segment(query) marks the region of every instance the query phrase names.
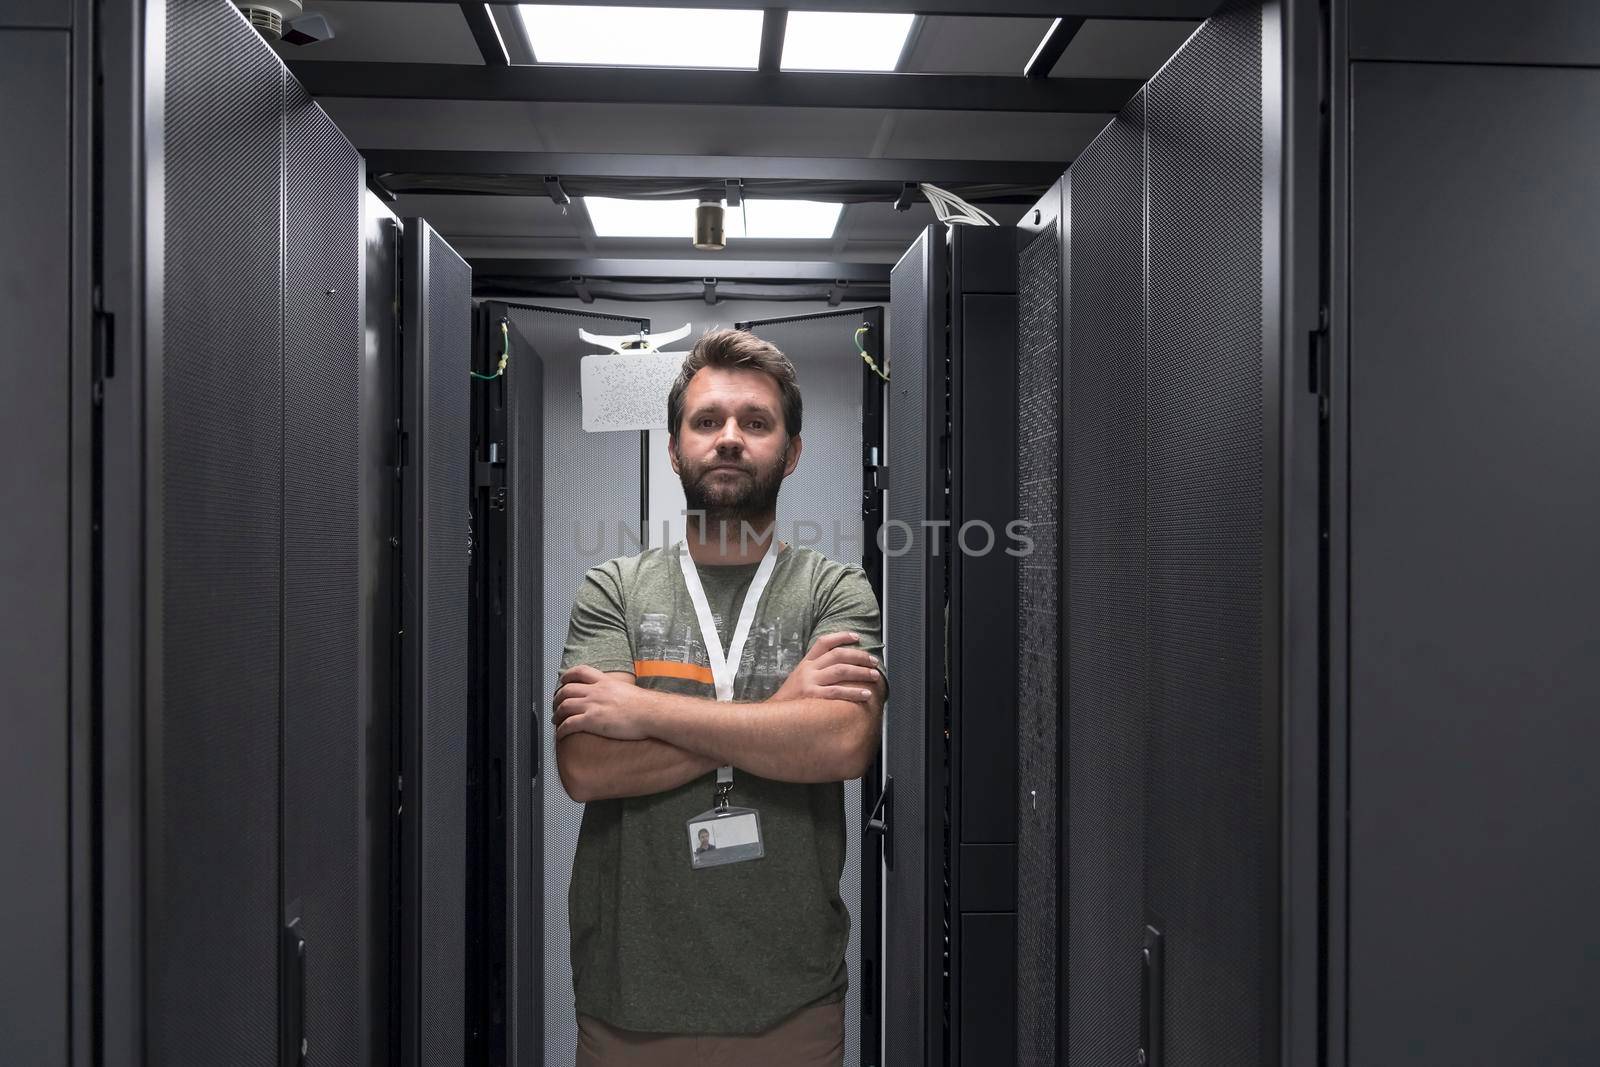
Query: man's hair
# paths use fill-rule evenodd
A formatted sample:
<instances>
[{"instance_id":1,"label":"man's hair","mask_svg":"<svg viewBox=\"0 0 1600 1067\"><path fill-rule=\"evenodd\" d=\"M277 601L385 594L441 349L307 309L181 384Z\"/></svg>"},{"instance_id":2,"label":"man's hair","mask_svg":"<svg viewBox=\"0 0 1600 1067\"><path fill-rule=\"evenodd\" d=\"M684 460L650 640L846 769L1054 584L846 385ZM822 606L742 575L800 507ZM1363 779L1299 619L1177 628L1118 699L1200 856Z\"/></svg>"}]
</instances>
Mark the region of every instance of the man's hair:
<instances>
[{"instance_id":1,"label":"man's hair","mask_svg":"<svg viewBox=\"0 0 1600 1067\"><path fill-rule=\"evenodd\" d=\"M683 416L683 397L690 381L703 367L753 369L773 377L778 385L786 434L792 438L801 434L802 404L795 366L789 358L774 345L746 330L721 329L708 332L701 336L685 359L669 394L668 403L669 432L675 436L679 433Z\"/></svg>"}]
</instances>

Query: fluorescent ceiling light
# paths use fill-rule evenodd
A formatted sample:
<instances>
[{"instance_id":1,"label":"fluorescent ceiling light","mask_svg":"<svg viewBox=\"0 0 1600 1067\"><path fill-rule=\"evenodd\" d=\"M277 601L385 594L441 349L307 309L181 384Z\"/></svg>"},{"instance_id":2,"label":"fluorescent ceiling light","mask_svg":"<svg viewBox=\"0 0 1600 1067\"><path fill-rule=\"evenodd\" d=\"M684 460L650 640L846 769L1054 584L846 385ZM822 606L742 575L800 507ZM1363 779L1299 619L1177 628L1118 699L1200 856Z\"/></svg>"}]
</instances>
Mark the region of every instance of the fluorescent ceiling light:
<instances>
[{"instance_id":1,"label":"fluorescent ceiling light","mask_svg":"<svg viewBox=\"0 0 1600 1067\"><path fill-rule=\"evenodd\" d=\"M753 199L746 197L742 207L725 209L724 230L726 239L828 239L832 237L842 211L842 204L825 202ZM696 200L634 200L600 197L583 197L597 237L668 238L693 240Z\"/></svg>"},{"instance_id":2,"label":"fluorescent ceiling light","mask_svg":"<svg viewBox=\"0 0 1600 1067\"><path fill-rule=\"evenodd\" d=\"M843 206L839 203L793 200L764 200L745 197L742 210L748 215L748 226L744 226L740 208L727 208L726 217L730 220L725 229L732 236L737 226L739 236L764 239L827 239L833 237Z\"/></svg>"},{"instance_id":3,"label":"fluorescent ceiling light","mask_svg":"<svg viewBox=\"0 0 1600 1067\"><path fill-rule=\"evenodd\" d=\"M519 9L537 62L563 64L757 69L763 18L761 10L723 10L684 8L651 8L519 4Z\"/></svg>"},{"instance_id":4,"label":"fluorescent ceiling light","mask_svg":"<svg viewBox=\"0 0 1600 1067\"><path fill-rule=\"evenodd\" d=\"M894 71L915 17L911 14L791 11L787 17L781 68L785 70Z\"/></svg>"}]
</instances>

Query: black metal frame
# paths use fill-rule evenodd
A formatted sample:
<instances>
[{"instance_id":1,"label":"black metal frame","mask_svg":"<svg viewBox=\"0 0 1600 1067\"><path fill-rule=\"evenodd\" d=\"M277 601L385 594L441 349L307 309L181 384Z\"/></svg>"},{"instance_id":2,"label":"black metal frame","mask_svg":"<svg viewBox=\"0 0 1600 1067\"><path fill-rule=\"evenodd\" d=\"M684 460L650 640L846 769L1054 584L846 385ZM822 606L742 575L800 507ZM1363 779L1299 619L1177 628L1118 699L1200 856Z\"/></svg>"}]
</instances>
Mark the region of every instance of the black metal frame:
<instances>
[{"instance_id":1,"label":"black metal frame","mask_svg":"<svg viewBox=\"0 0 1600 1067\"><path fill-rule=\"evenodd\" d=\"M486 286L497 278L548 279L566 280L575 277L643 280L690 280L698 282L712 274L720 281L800 282L805 281L832 283L837 281L887 285L889 273L888 265L840 262L719 260L714 261L662 259L505 259L477 258L472 260L475 279L482 279ZM541 308L554 311L563 309Z\"/></svg>"},{"instance_id":2,"label":"black metal frame","mask_svg":"<svg viewBox=\"0 0 1600 1067\"><path fill-rule=\"evenodd\" d=\"M1026 78L1048 78L1051 72L1087 20L1080 16L1063 16L1056 19L1025 65L1023 73Z\"/></svg>"},{"instance_id":3,"label":"black metal frame","mask_svg":"<svg viewBox=\"0 0 1600 1067\"><path fill-rule=\"evenodd\" d=\"M631 178L705 181L709 189L727 181L802 180L831 183L857 183L865 187L884 186L884 192L898 192L902 184L921 182L952 186L1002 184L1001 188L1045 188L1057 178L1067 163L1029 160L957 160L750 156L524 152L374 148L363 151L370 171L394 192L452 192L447 185L403 180L416 176L489 177L524 176L530 179L529 195L538 195L531 182L556 174L573 181L583 178ZM1031 202L1031 197L1009 194L981 197L987 202ZM462 182L461 191L479 191L469 182Z\"/></svg>"},{"instance_id":4,"label":"black metal frame","mask_svg":"<svg viewBox=\"0 0 1600 1067\"><path fill-rule=\"evenodd\" d=\"M915 0L904 4L891 0L787 0L782 6L790 11L887 12L948 16L1053 18L1065 13L1086 18L1156 20L1199 20L1208 17L1218 7L1214 0L1069 0L1065 4L1051 0L1004 0L990 8L974 0ZM680 7L683 0L597 0L601 5L609 6ZM751 0L697 0L697 6L714 9L749 9ZM456 3L460 0L402 0L402 2ZM385 2L381 0L346 0L360 3ZM580 3L588 0L558 0L564 3Z\"/></svg>"},{"instance_id":5,"label":"black metal frame","mask_svg":"<svg viewBox=\"0 0 1600 1067\"><path fill-rule=\"evenodd\" d=\"M1121 107L1141 86L1137 79L1091 78L1026 78L1010 76L759 71L571 66L482 66L447 64L328 61L299 61L289 64L291 72L317 97L739 106L958 111L1002 111L1056 113L1112 113Z\"/></svg>"},{"instance_id":6,"label":"black metal frame","mask_svg":"<svg viewBox=\"0 0 1600 1067\"><path fill-rule=\"evenodd\" d=\"M460 7L465 20L482 55L486 66L510 66L510 61L506 47L501 37L496 21L490 11L489 5L478 0L471 2L461 2Z\"/></svg>"}]
</instances>

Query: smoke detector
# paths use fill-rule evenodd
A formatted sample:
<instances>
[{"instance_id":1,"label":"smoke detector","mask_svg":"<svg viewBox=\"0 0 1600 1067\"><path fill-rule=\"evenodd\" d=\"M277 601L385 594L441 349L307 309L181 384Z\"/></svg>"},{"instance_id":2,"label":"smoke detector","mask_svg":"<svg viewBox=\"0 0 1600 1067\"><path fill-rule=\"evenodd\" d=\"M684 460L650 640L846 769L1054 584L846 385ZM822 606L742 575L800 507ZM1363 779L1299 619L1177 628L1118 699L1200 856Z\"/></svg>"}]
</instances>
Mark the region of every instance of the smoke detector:
<instances>
[{"instance_id":1,"label":"smoke detector","mask_svg":"<svg viewBox=\"0 0 1600 1067\"><path fill-rule=\"evenodd\" d=\"M303 4L298 0L245 0L245 2L237 2L237 6L249 23L269 42L275 42L283 38L285 23L303 13Z\"/></svg>"}]
</instances>

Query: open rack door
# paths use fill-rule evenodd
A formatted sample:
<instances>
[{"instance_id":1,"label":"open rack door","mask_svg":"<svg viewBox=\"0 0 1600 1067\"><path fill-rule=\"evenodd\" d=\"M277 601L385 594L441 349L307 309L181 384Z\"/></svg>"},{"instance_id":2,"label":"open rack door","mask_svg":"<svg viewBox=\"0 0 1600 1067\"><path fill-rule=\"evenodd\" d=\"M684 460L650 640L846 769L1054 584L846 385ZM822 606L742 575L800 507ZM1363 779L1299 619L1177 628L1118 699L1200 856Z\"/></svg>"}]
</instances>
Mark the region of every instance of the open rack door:
<instances>
[{"instance_id":1,"label":"open rack door","mask_svg":"<svg viewBox=\"0 0 1600 1067\"><path fill-rule=\"evenodd\" d=\"M465 1061L464 1020L466 865L467 686L469 379L471 331L471 270L423 219L405 219L403 237L402 467L401 513L402 592L400 608L401 784L401 1032L398 1062L404 1067L452 1067Z\"/></svg>"},{"instance_id":2,"label":"open rack door","mask_svg":"<svg viewBox=\"0 0 1600 1067\"><path fill-rule=\"evenodd\" d=\"M736 323L780 348L795 364L805 401L802 459L780 493L779 534L794 543L812 546L838 562L860 564L882 603L882 558L877 538L883 518L882 485L885 381L878 372L884 367L884 308L873 306ZM881 853L877 838L865 834L881 795L883 763L881 754L864 780L845 783L847 849L840 894L852 913L847 959L851 995L847 998L845 1065L873 1067L880 1063Z\"/></svg>"},{"instance_id":3,"label":"open rack door","mask_svg":"<svg viewBox=\"0 0 1600 1067\"><path fill-rule=\"evenodd\" d=\"M884 1062L890 1066L944 1062L946 989L944 772L946 560L947 554L935 556L928 546L929 522L945 521L948 514L943 449L948 445L946 296L949 268L942 227L928 226L891 271L890 325L894 334L886 457L893 472L885 491L884 582L886 657L892 696L886 709L884 754L886 806L884 923Z\"/></svg>"},{"instance_id":4,"label":"open rack door","mask_svg":"<svg viewBox=\"0 0 1600 1067\"><path fill-rule=\"evenodd\" d=\"M540 354L510 320L510 308L489 300L475 306L473 319L472 476L473 549L471 571L469 658L471 665L468 756L467 1035L469 1061L491 1067L533 1062L539 1059L543 978L539 966L544 894L533 876L543 810L539 734L551 687L543 674L544 370Z\"/></svg>"},{"instance_id":5,"label":"open rack door","mask_svg":"<svg viewBox=\"0 0 1600 1067\"><path fill-rule=\"evenodd\" d=\"M507 641L501 675L507 719L500 739L511 745L514 731L524 729L528 761L520 771L506 753L507 788L526 788L527 912L515 909L521 866L507 870L506 954L510 955L504 996L520 998L506 1031L506 1059L482 1061L571 1067L577 1040L568 919L568 889L584 806L569 798L557 776L549 705L578 585L589 568L614 557L636 553L642 540L647 488L644 433L584 431L580 384L581 357L601 350L579 338L579 329L606 337L650 331L650 319L494 300L480 305L492 325L504 316L511 339L503 446L508 468L501 474L514 502L519 492L524 502L506 532L507 589ZM532 394L523 353L537 353L542 386ZM512 838L506 837L506 863L513 862ZM525 980L509 968L532 967ZM494 366L478 365L479 373L494 374Z\"/></svg>"}]
</instances>

